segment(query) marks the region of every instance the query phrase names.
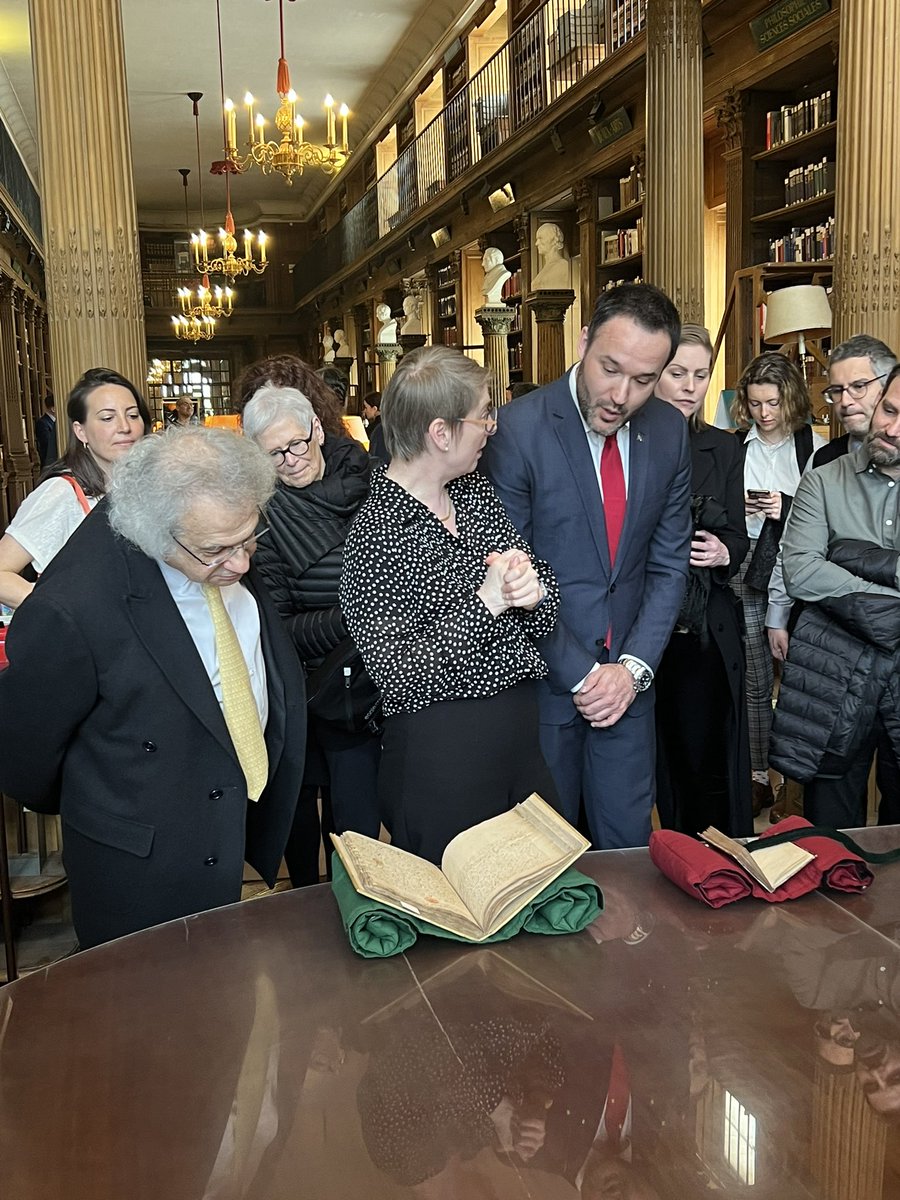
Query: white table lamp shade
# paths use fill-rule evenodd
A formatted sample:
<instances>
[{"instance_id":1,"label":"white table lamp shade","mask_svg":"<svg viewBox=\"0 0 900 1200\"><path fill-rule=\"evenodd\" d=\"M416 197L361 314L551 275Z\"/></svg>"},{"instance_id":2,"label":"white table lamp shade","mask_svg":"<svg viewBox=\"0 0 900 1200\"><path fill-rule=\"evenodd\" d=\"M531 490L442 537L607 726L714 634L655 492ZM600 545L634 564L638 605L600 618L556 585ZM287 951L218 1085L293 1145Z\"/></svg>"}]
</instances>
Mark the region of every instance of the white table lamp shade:
<instances>
[{"instance_id":1,"label":"white table lamp shade","mask_svg":"<svg viewBox=\"0 0 900 1200\"><path fill-rule=\"evenodd\" d=\"M767 300L764 340L771 344L802 343L805 338L818 339L829 335L832 327L832 315L827 293L822 286L798 285L780 289L769 294Z\"/></svg>"}]
</instances>

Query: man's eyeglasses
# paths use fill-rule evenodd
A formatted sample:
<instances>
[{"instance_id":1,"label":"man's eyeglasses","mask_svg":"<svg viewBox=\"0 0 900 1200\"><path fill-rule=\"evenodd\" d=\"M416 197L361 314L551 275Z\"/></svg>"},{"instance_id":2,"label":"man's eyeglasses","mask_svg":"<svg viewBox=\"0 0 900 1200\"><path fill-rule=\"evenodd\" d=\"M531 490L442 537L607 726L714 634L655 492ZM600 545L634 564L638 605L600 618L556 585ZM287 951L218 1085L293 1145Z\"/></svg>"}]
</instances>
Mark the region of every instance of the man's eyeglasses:
<instances>
[{"instance_id":1,"label":"man's eyeglasses","mask_svg":"<svg viewBox=\"0 0 900 1200\"><path fill-rule=\"evenodd\" d=\"M866 394L868 387L873 383L884 379L887 375L884 373L867 380L854 381L846 385L833 385L823 390L823 394L828 403L833 404L841 400L843 392L846 391L852 400L861 400Z\"/></svg>"},{"instance_id":2,"label":"man's eyeglasses","mask_svg":"<svg viewBox=\"0 0 900 1200\"><path fill-rule=\"evenodd\" d=\"M283 465L289 453L292 457L304 457L308 454L311 442L315 434L314 427L307 438L294 438L285 448L276 448L268 453L276 467Z\"/></svg>"},{"instance_id":3,"label":"man's eyeglasses","mask_svg":"<svg viewBox=\"0 0 900 1200\"><path fill-rule=\"evenodd\" d=\"M235 545L223 549L210 559L203 558L190 549L172 535L173 539L178 546L203 566L207 568L214 568L223 564L241 552L247 550L269 531L269 526L265 524L262 512L260 512L260 520L264 523L252 535Z\"/></svg>"},{"instance_id":4,"label":"man's eyeglasses","mask_svg":"<svg viewBox=\"0 0 900 1200\"><path fill-rule=\"evenodd\" d=\"M477 418L460 418L460 422L478 424L482 426L489 437L496 432L498 424L498 411L497 407L493 406L489 408L485 417Z\"/></svg>"}]
</instances>

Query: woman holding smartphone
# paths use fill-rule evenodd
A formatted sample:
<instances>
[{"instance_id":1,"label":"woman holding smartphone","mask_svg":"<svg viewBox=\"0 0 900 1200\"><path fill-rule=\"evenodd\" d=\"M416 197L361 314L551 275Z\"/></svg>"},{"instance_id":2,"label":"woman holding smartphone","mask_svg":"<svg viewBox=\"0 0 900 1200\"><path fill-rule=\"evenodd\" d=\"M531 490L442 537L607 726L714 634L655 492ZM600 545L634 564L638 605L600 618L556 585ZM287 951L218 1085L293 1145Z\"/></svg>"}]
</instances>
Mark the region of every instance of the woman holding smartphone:
<instances>
[{"instance_id":1,"label":"woman holding smartphone","mask_svg":"<svg viewBox=\"0 0 900 1200\"><path fill-rule=\"evenodd\" d=\"M769 579L776 561L781 535L799 479L812 453L826 442L810 428L811 408L805 381L799 369L780 352L766 352L751 361L737 385L733 414L744 449L744 480L746 523L751 545L734 584L743 606L745 627L747 698L751 755L753 810L755 816L775 799L768 776L768 745L772 719L773 661L766 630Z\"/></svg>"}]
</instances>

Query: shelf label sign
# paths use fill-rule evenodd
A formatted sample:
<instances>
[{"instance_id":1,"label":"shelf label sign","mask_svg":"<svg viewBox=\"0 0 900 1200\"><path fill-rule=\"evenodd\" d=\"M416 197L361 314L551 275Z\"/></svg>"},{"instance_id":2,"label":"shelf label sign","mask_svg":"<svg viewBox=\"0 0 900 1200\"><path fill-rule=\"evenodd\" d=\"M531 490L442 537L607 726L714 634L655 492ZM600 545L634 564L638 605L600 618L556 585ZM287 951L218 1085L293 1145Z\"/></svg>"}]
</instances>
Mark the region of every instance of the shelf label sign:
<instances>
[{"instance_id":1,"label":"shelf label sign","mask_svg":"<svg viewBox=\"0 0 900 1200\"><path fill-rule=\"evenodd\" d=\"M625 108L621 107L589 128L589 133L597 148L602 148L620 138L633 129L633 125Z\"/></svg>"},{"instance_id":2,"label":"shelf label sign","mask_svg":"<svg viewBox=\"0 0 900 1200\"><path fill-rule=\"evenodd\" d=\"M831 0L780 0L750 23L751 32L759 51L765 50L783 40L802 28L828 13L831 8Z\"/></svg>"}]
</instances>

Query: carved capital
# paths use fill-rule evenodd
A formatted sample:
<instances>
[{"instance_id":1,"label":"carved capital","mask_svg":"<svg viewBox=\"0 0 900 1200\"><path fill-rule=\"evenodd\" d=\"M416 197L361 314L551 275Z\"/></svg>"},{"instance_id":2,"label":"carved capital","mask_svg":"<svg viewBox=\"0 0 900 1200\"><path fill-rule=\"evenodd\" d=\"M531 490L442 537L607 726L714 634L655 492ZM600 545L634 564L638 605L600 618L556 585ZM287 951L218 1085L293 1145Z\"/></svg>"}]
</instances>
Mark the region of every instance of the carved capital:
<instances>
[{"instance_id":1,"label":"carved capital","mask_svg":"<svg viewBox=\"0 0 900 1200\"><path fill-rule=\"evenodd\" d=\"M395 363L400 356L401 352L401 346L397 343L393 344L377 344L375 349L380 363Z\"/></svg>"},{"instance_id":2,"label":"carved capital","mask_svg":"<svg viewBox=\"0 0 900 1200\"><path fill-rule=\"evenodd\" d=\"M731 152L741 150L743 143L743 122L745 107L743 94L735 89L730 89L723 97L722 103L716 108L716 119L718 127L722 130L725 150Z\"/></svg>"},{"instance_id":3,"label":"carved capital","mask_svg":"<svg viewBox=\"0 0 900 1200\"><path fill-rule=\"evenodd\" d=\"M401 334L399 336L399 343L404 354L426 345L428 339L428 335L424 333L414 334Z\"/></svg>"},{"instance_id":4,"label":"carved capital","mask_svg":"<svg viewBox=\"0 0 900 1200\"><path fill-rule=\"evenodd\" d=\"M484 334L485 338L489 336L507 336L510 332L517 313L517 309L504 305L486 305L475 311L474 315Z\"/></svg>"},{"instance_id":5,"label":"carved capital","mask_svg":"<svg viewBox=\"0 0 900 1200\"><path fill-rule=\"evenodd\" d=\"M547 322L563 322L567 311L574 302L575 294L572 289L562 289L558 290L543 290L530 292L525 299L529 308L534 314L536 321L540 324Z\"/></svg>"},{"instance_id":6,"label":"carved capital","mask_svg":"<svg viewBox=\"0 0 900 1200\"><path fill-rule=\"evenodd\" d=\"M597 187L595 181L591 179L577 179L573 185L572 191L577 207L579 223L596 219L597 209Z\"/></svg>"}]
</instances>

